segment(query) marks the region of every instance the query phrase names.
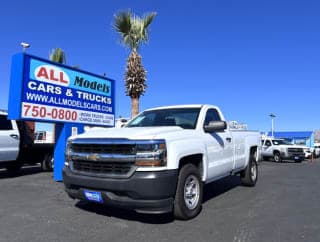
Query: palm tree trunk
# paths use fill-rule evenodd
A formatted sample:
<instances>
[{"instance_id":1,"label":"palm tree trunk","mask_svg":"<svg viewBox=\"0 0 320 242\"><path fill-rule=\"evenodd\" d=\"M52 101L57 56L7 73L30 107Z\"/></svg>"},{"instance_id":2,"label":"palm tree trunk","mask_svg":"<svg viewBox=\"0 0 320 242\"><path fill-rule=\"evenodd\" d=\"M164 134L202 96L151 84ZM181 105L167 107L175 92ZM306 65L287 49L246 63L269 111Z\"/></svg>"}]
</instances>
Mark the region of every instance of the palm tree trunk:
<instances>
[{"instance_id":1,"label":"palm tree trunk","mask_svg":"<svg viewBox=\"0 0 320 242\"><path fill-rule=\"evenodd\" d=\"M131 118L134 118L137 114L138 116L139 110L139 97L131 97Z\"/></svg>"}]
</instances>

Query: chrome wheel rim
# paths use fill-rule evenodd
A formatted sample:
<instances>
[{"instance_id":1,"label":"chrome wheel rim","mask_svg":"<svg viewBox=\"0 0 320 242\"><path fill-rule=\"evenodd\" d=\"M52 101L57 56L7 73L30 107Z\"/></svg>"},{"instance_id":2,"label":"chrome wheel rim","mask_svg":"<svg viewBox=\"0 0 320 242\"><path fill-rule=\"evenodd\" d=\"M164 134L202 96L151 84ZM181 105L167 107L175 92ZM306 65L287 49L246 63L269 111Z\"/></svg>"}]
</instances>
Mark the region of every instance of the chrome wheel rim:
<instances>
[{"instance_id":1,"label":"chrome wheel rim","mask_svg":"<svg viewBox=\"0 0 320 242\"><path fill-rule=\"evenodd\" d=\"M255 181L257 177L257 167L255 162L252 162L251 165L251 177L252 181Z\"/></svg>"},{"instance_id":2,"label":"chrome wheel rim","mask_svg":"<svg viewBox=\"0 0 320 242\"><path fill-rule=\"evenodd\" d=\"M54 160L53 156L50 160L50 164L52 169L54 168Z\"/></svg>"},{"instance_id":3,"label":"chrome wheel rim","mask_svg":"<svg viewBox=\"0 0 320 242\"><path fill-rule=\"evenodd\" d=\"M184 189L184 201L188 209L192 210L193 209L198 205L200 196L200 185L199 180L193 175L189 175L191 176L188 176L185 182Z\"/></svg>"}]
</instances>

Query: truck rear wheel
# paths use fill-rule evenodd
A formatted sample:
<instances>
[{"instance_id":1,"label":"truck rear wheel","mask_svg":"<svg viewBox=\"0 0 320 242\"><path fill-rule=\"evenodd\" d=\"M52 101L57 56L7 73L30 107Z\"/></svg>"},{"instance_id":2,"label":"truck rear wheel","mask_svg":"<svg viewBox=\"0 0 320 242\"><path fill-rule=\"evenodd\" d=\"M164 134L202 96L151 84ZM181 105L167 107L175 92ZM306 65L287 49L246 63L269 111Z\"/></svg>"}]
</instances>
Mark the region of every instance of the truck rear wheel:
<instances>
[{"instance_id":1,"label":"truck rear wheel","mask_svg":"<svg viewBox=\"0 0 320 242\"><path fill-rule=\"evenodd\" d=\"M52 171L53 169L53 156L52 154L49 154L45 155L45 156L42 162L41 163L41 167L43 171Z\"/></svg>"},{"instance_id":2,"label":"truck rear wheel","mask_svg":"<svg viewBox=\"0 0 320 242\"><path fill-rule=\"evenodd\" d=\"M258 166L256 160L256 159L253 153L251 153L247 167L241 172L241 183L245 186L255 186L256 183L258 178Z\"/></svg>"},{"instance_id":3,"label":"truck rear wheel","mask_svg":"<svg viewBox=\"0 0 320 242\"><path fill-rule=\"evenodd\" d=\"M183 220L187 220L192 218L196 216L200 213L202 205L203 187L203 183L202 183L199 171L193 164L185 164L181 169L179 173L178 181L174 203L174 214L175 218Z\"/></svg>"}]
</instances>

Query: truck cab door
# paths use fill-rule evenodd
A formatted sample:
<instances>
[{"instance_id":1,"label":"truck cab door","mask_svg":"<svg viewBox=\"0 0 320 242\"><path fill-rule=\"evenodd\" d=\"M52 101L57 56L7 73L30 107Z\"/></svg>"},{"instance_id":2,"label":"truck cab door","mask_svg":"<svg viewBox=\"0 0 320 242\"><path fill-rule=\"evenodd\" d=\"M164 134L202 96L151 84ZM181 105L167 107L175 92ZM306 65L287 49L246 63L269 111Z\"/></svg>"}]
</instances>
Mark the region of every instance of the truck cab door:
<instances>
[{"instance_id":1,"label":"truck cab door","mask_svg":"<svg viewBox=\"0 0 320 242\"><path fill-rule=\"evenodd\" d=\"M262 145L262 155L268 156L272 156L273 154L272 148L272 144L270 140L265 140L265 141Z\"/></svg>"},{"instance_id":2,"label":"truck cab door","mask_svg":"<svg viewBox=\"0 0 320 242\"><path fill-rule=\"evenodd\" d=\"M233 144L231 133L228 129L215 132L205 132L205 141L207 148L208 170L208 179L215 179L223 176L228 173L232 171L234 165ZM208 125L212 121L221 121L219 113L214 109L208 109L207 113L205 118L204 125Z\"/></svg>"},{"instance_id":3,"label":"truck cab door","mask_svg":"<svg viewBox=\"0 0 320 242\"><path fill-rule=\"evenodd\" d=\"M266 140L262 146L262 150L264 155L272 155L272 149L271 147L272 145L270 140Z\"/></svg>"},{"instance_id":4,"label":"truck cab door","mask_svg":"<svg viewBox=\"0 0 320 242\"><path fill-rule=\"evenodd\" d=\"M7 120L7 116L2 114L0 114L0 161L9 161L16 160L17 157L19 152L19 133L18 128L15 122L10 120Z\"/></svg>"}]
</instances>

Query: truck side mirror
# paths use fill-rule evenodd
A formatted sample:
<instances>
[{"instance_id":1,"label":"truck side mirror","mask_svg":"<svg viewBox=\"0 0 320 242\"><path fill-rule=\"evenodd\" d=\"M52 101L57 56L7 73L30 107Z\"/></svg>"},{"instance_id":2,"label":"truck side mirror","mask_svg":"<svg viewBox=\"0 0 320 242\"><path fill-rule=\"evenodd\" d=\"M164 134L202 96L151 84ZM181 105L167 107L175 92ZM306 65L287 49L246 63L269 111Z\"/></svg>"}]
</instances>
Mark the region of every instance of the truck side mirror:
<instances>
[{"instance_id":1,"label":"truck side mirror","mask_svg":"<svg viewBox=\"0 0 320 242\"><path fill-rule=\"evenodd\" d=\"M208 133L223 131L227 128L227 125L225 121L210 121L208 125L204 125L204 131Z\"/></svg>"}]
</instances>

